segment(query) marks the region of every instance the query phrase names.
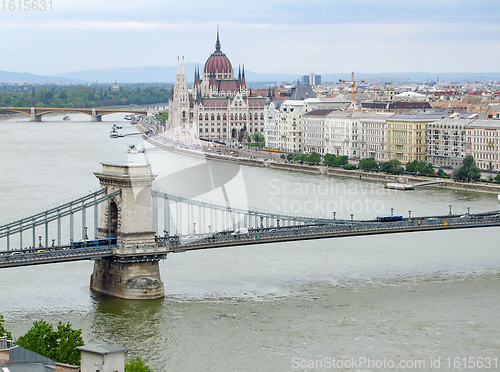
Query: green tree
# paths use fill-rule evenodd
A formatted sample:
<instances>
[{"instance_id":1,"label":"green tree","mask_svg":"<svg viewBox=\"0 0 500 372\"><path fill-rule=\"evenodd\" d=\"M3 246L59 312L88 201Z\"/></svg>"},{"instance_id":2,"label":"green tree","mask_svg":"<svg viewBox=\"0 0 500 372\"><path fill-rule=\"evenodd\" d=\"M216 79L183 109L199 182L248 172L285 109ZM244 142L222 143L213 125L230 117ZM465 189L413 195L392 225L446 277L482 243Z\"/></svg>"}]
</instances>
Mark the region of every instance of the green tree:
<instances>
[{"instance_id":1,"label":"green tree","mask_svg":"<svg viewBox=\"0 0 500 372\"><path fill-rule=\"evenodd\" d=\"M251 138L248 132L246 132L243 138L243 141L248 144L252 143L251 142Z\"/></svg>"},{"instance_id":2,"label":"green tree","mask_svg":"<svg viewBox=\"0 0 500 372\"><path fill-rule=\"evenodd\" d=\"M416 160L411 161L413 162L408 162L406 165L406 171L410 173L414 173L418 170L416 170L418 163L418 161Z\"/></svg>"},{"instance_id":3,"label":"green tree","mask_svg":"<svg viewBox=\"0 0 500 372\"><path fill-rule=\"evenodd\" d=\"M396 159L392 159L380 165L380 170L384 172L397 175L402 173L404 169L401 165L400 161Z\"/></svg>"},{"instance_id":4,"label":"green tree","mask_svg":"<svg viewBox=\"0 0 500 372\"><path fill-rule=\"evenodd\" d=\"M18 345L54 360L60 363L75 365L80 365L80 352L74 348L85 345L81 335L82 330L73 330L70 323L65 324L59 322L55 331L51 324L43 320L40 321L35 321L31 329L17 340Z\"/></svg>"},{"instance_id":5,"label":"green tree","mask_svg":"<svg viewBox=\"0 0 500 372\"><path fill-rule=\"evenodd\" d=\"M354 164L346 163L347 164L343 164L343 168L347 170L353 170L357 168L358 167Z\"/></svg>"},{"instance_id":6,"label":"green tree","mask_svg":"<svg viewBox=\"0 0 500 372\"><path fill-rule=\"evenodd\" d=\"M453 172L453 177L459 180L470 182L471 181L479 180L481 176L480 169L476 165L476 163L472 155L467 155L464 159L460 168L455 172Z\"/></svg>"},{"instance_id":7,"label":"green tree","mask_svg":"<svg viewBox=\"0 0 500 372\"><path fill-rule=\"evenodd\" d=\"M444 169L439 169L437 173L437 176L440 177L445 177L448 175L442 170Z\"/></svg>"},{"instance_id":8,"label":"green tree","mask_svg":"<svg viewBox=\"0 0 500 372\"><path fill-rule=\"evenodd\" d=\"M0 337L6 336L8 340L12 340L12 336L11 333L6 330L4 326L4 319L2 315L0 315Z\"/></svg>"},{"instance_id":9,"label":"green tree","mask_svg":"<svg viewBox=\"0 0 500 372\"><path fill-rule=\"evenodd\" d=\"M140 358L136 358L134 359L129 361L125 363L125 372L152 372L151 368L143 363L143 362Z\"/></svg>"},{"instance_id":10,"label":"green tree","mask_svg":"<svg viewBox=\"0 0 500 372\"><path fill-rule=\"evenodd\" d=\"M308 162L312 163L313 164L319 164L321 161L321 156L316 152L314 152L310 154L308 158Z\"/></svg>"},{"instance_id":11,"label":"green tree","mask_svg":"<svg viewBox=\"0 0 500 372\"><path fill-rule=\"evenodd\" d=\"M359 161L359 168L368 171L377 170L380 168L379 167L376 161L372 158L364 158Z\"/></svg>"},{"instance_id":12,"label":"green tree","mask_svg":"<svg viewBox=\"0 0 500 372\"><path fill-rule=\"evenodd\" d=\"M253 137L252 135L254 141L259 144L259 143L263 144L265 141L265 139L263 135L259 133L254 133Z\"/></svg>"},{"instance_id":13,"label":"green tree","mask_svg":"<svg viewBox=\"0 0 500 372\"><path fill-rule=\"evenodd\" d=\"M292 161L294 156L292 155L294 154L287 154L286 158L287 158L288 161Z\"/></svg>"},{"instance_id":14,"label":"green tree","mask_svg":"<svg viewBox=\"0 0 500 372\"><path fill-rule=\"evenodd\" d=\"M324 157L324 164L328 166L334 166L335 161L336 157L336 155L327 153Z\"/></svg>"}]
</instances>

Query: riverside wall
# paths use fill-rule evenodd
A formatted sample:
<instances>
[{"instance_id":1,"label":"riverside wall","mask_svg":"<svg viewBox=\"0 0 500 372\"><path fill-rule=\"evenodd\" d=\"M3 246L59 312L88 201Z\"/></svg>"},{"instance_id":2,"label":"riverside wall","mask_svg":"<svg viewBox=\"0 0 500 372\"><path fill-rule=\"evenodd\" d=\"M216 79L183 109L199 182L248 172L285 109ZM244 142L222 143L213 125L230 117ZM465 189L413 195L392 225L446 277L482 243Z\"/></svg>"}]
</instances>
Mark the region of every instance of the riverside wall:
<instances>
[{"instance_id":1,"label":"riverside wall","mask_svg":"<svg viewBox=\"0 0 500 372\"><path fill-rule=\"evenodd\" d=\"M402 179L411 184L414 184L429 181L438 181L436 177L413 176L405 175L399 176L376 172L367 172L360 170L348 170L341 168L335 168L324 166L315 166L253 158L252 159L220 153L201 153L197 151L175 147L168 146L151 138L144 134L144 138L154 144L172 151L188 155L200 157L201 156L213 160L237 163L242 165L253 166L292 171L297 171L314 174L321 174L339 177L355 178L355 179L379 182L398 182ZM493 194L500 194L500 184L490 184L478 182L474 183L469 183L457 182L453 180L444 178L439 178L444 183L425 186L423 187L429 187L462 191L481 192Z\"/></svg>"}]
</instances>

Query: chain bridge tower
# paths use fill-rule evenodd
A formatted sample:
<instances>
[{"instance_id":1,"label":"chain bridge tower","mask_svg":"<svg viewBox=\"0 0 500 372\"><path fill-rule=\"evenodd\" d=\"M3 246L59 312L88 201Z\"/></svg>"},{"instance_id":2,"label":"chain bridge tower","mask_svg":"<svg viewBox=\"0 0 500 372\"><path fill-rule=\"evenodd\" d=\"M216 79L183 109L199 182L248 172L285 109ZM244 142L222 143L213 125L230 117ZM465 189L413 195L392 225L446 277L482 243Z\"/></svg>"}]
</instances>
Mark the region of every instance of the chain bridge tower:
<instances>
[{"instance_id":1,"label":"chain bridge tower","mask_svg":"<svg viewBox=\"0 0 500 372\"><path fill-rule=\"evenodd\" d=\"M102 205L98 232L100 238L116 238L117 244L112 257L101 258L94 261L94 267L90 287L98 292L126 299L152 299L164 297L164 289L159 270L159 260L166 257L166 252L160 252L155 240L155 233L153 229L151 209L151 185L156 176L151 174L149 165L129 164L103 164L103 171L94 173L100 181L101 187L107 189L107 195L121 189L120 194L109 201L106 206Z\"/></svg>"}]
</instances>

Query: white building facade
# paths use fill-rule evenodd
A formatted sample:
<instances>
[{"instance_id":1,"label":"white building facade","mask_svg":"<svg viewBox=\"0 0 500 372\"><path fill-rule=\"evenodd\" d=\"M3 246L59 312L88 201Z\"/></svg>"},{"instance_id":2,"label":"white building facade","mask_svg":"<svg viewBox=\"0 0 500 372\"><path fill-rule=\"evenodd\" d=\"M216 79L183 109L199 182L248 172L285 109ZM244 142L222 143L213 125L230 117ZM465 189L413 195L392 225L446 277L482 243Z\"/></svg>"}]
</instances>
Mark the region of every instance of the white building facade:
<instances>
[{"instance_id":1,"label":"white building facade","mask_svg":"<svg viewBox=\"0 0 500 372\"><path fill-rule=\"evenodd\" d=\"M476 161L476 165L482 170L489 170L500 171L500 161L499 157L500 149L500 120L484 119L479 119L471 122L466 125L467 146L466 155L472 155Z\"/></svg>"},{"instance_id":2,"label":"white building facade","mask_svg":"<svg viewBox=\"0 0 500 372\"><path fill-rule=\"evenodd\" d=\"M280 121L280 111L276 107L275 102L271 102L265 109L264 116L264 133L265 143L267 148L275 149L280 150L280 133L279 129Z\"/></svg>"},{"instance_id":3,"label":"white building facade","mask_svg":"<svg viewBox=\"0 0 500 372\"><path fill-rule=\"evenodd\" d=\"M303 129L304 151L306 153L316 152L321 155L325 155L327 153L326 140L326 123L328 116L333 110L315 110L305 113L303 116L304 127Z\"/></svg>"},{"instance_id":4,"label":"white building facade","mask_svg":"<svg viewBox=\"0 0 500 372\"><path fill-rule=\"evenodd\" d=\"M354 160L360 159L361 154L360 149L360 124L359 119L354 112L346 112L332 111L327 117L325 123L325 152L339 156L347 156L349 159Z\"/></svg>"},{"instance_id":5,"label":"white building facade","mask_svg":"<svg viewBox=\"0 0 500 372\"><path fill-rule=\"evenodd\" d=\"M384 113L370 112L368 113L359 113L360 137L359 136L360 158L371 158L379 162L386 162L386 120L392 116L392 113Z\"/></svg>"}]
</instances>

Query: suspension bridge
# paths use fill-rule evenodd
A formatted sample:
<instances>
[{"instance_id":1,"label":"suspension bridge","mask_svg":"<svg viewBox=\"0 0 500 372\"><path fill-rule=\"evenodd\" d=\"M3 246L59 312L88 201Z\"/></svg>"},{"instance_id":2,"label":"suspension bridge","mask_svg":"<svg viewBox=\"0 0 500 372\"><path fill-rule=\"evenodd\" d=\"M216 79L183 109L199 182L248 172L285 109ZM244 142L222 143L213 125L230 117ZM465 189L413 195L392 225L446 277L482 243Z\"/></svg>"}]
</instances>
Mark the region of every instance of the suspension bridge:
<instances>
[{"instance_id":1,"label":"suspension bridge","mask_svg":"<svg viewBox=\"0 0 500 372\"><path fill-rule=\"evenodd\" d=\"M0 227L0 268L23 266L94 259L94 271L91 277L91 289L122 298L140 299L157 298L165 295L160 277L158 262L167 258L168 254L194 250L315 239L408 232L500 226L500 211L477 213L452 214L422 217L387 216L366 220L344 220L290 215L233 207L228 204L217 204L171 194L150 188L155 177L147 165L127 164L103 164L103 171L94 174L100 179L101 189L92 193L36 214L23 218Z\"/></svg>"}]
</instances>

